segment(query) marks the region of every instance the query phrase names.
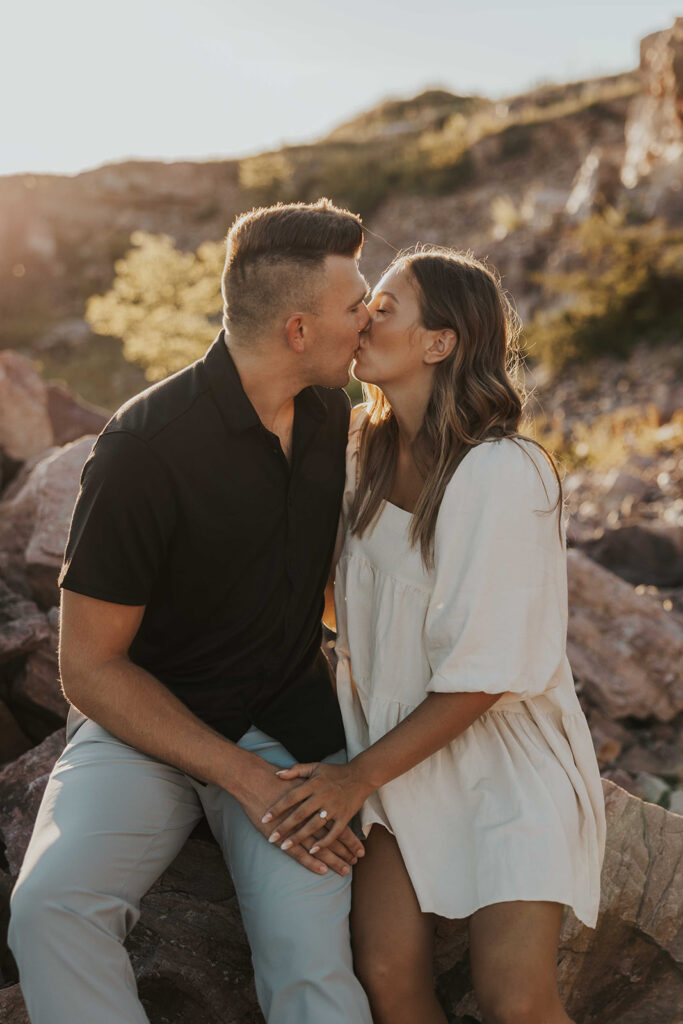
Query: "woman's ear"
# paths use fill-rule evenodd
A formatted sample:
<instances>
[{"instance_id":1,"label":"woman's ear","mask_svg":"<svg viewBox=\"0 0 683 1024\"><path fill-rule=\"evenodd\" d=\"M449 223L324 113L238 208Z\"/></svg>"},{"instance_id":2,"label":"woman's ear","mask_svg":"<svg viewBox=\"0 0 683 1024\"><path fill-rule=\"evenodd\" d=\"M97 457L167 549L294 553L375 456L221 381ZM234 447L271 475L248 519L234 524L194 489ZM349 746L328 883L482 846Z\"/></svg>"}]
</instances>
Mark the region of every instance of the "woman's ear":
<instances>
[{"instance_id":1,"label":"woman's ear","mask_svg":"<svg viewBox=\"0 0 683 1024\"><path fill-rule=\"evenodd\" d=\"M433 332L431 341L425 351L424 356L424 361L429 364L439 363L450 356L454 349L457 341L457 336L455 331L451 329L444 329L437 332Z\"/></svg>"}]
</instances>

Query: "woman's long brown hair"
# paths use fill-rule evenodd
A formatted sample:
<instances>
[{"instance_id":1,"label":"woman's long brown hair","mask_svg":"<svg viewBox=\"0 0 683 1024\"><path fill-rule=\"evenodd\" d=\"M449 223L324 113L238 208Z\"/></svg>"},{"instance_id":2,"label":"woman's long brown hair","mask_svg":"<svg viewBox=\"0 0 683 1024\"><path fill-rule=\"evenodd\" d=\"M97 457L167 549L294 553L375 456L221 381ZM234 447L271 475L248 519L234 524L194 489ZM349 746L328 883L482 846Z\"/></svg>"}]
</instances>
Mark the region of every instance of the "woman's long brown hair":
<instances>
[{"instance_id":1,"label":"woman's long brown hair","mask_svg":"<svg viewBox=\"0 0 683 1024\"><path fill-rule=\"evenodd\" d=\"M422 425L413 444L414 457L425 479L416 505L410 531L411 543L419 545L426 568L434 565L434 539L438 512L448 483L467 452L484 441L505 438L528 440L541 450L552 468L559 487L558 501L547 512L558 510L558 532L562 543L561 521L563 500L561 480L553 458L541 443L518 432L524 404L513 380L519 365L517 343L520 321L495 272L470 254L431 246L398 255L391 265L408 273L418 295L422 326L431 332L451 328L458 339L450 356L435 366L433 388ZM350 512L351 532L360 535L373 523L393 487L398 451L398 426L386 396L378 386L363 384L369 415L362 428L357 485Z\"/></svg>"}]
</instances>

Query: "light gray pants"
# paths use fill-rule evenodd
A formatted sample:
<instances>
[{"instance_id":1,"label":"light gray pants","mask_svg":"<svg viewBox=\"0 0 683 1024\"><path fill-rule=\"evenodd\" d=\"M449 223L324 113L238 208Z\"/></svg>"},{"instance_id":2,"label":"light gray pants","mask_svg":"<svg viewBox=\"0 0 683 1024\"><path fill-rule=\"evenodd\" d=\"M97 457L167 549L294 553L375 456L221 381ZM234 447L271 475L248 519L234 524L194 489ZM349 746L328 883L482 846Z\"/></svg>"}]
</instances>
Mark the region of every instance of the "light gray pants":
<instances>
[{"instance_id":1,"label":"light gray pants","mask_svg":"<svg viewBox=\"0 0 683 1024\"><path fill-rule=\"evenodd\" d=\"M126 745L77 712L70 712L66 747L51 774L12 899L9 942L19 967L21 985L32 1024L148 1024L123 941L139 918L140 899L173 860L204 812L232 876L252 953L258 999L268 1024L372 1024L365 993L353 973L349 938L350 880L331 871L319 877L270 844L250 823L239 803L219 786L202 784L183 772L151 758ZM295 761L277 741L252 727L239 744L283 768ZM343 750L327 759L338 764L345 758Z\"/></svg>"}]
</instances>

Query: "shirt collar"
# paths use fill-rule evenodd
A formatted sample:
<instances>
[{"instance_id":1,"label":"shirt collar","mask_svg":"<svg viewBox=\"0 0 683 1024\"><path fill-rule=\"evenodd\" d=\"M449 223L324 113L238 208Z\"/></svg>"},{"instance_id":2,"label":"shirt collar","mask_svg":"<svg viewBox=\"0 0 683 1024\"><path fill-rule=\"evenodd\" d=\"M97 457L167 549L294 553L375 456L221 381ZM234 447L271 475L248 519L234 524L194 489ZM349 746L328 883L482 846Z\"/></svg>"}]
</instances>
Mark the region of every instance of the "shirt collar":
<instances>
[{"instance_id":1,"label":"shirt collar","mask_svg":"<svg viewBox=\"0 0 683 1024\"><path fill-rule=\"evenodd\" d=\"M225 332L222 328L201 361L212 393L225 424L230 432L241 433L261 423L260 418L245 392L237 369L225 341ZM323 420L326 415L326 405L319 393L320 388L313 386L303 389L296 397L296 408L301 408L316 419Z\"/></svg>"}]
</instances>

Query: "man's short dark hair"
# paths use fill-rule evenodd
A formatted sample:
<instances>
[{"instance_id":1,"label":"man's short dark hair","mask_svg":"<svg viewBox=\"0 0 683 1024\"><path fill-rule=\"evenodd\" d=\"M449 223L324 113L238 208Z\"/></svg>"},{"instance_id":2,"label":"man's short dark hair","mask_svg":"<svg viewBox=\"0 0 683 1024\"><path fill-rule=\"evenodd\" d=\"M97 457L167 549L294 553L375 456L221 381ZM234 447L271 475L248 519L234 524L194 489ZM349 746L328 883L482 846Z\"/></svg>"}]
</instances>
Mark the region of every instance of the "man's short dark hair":
<instances>
[{"instance_id":1,"label":"man's short dark hair","mask_svg":"<svg viewBox=\"0 0 683 1024\"><path fill-rule=\"evenodd\" d=\"M226 260L222 280L225 328L238 342L269 328L277 318L287 312L314 312L324 280L324 260L329 254L358 258L363 242L363 229L359 216L335 206L330 200L322 198L315 203L280 204L253 210L238 217L228 232Z\"/></svg>"}]
</instances>

